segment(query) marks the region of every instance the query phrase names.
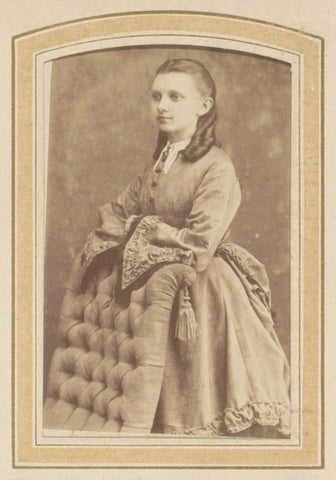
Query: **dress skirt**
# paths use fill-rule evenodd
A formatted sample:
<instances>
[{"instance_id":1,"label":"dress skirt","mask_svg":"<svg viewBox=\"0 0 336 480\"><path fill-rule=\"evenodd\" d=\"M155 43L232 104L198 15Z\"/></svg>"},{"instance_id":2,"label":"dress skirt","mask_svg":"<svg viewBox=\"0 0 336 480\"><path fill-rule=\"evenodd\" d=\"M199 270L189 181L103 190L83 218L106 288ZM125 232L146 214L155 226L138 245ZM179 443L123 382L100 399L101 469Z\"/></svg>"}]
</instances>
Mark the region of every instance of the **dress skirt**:
<instances>
[{"instance_id":1,"label":"dress skirt","mask_svg":"<svg viewBox=\"0 0 336 480\"><path fill-rule=\"evenodd\" d=\"M286 357L273 328L266 329L251 304L242 283L230 265L222 257L214 257L205 271L199 273L191 288L191 297L193 307L200 331L196 339L184 341L175 338L176 305L173 311L166 356L166 361L161 394L152 431L158 433L205 435L250 435L256 428L266 436L283 436L289 434L289 381L289 367Z\"/></svg>"},{"instance_id":2,"label":"dress skirt","mask_svg":"<svg viewBox=\"0 0 336 480\"><path fill-rule=\"evenodd\" d=\"M171 316L171 326L166 354L165 368L161 394L153 426L154 433L238 435L254 426L272 428L278 436L289 434L290 403L289 398L289 369L287 360L274 330L270 309L268 280L264 266L243 248L228 242L228 231L241 201L241 192L232 162L221 149L213 145L204 156L196 161L187 161L182 154L178 156L168 171L157 176L151 163L127 188L116 201L100 208L102 225L92 233L86 244L85 255L87 266L96 255L123 242L124 246L121 273L121 288L128 288L141 274L166 263L186 263L194 268L196 278L190 286L191 301L200 334L194 339L182 340L175 337L176 320L184 317L179 314L178 294Z\"/></svg>"}]
</instances>

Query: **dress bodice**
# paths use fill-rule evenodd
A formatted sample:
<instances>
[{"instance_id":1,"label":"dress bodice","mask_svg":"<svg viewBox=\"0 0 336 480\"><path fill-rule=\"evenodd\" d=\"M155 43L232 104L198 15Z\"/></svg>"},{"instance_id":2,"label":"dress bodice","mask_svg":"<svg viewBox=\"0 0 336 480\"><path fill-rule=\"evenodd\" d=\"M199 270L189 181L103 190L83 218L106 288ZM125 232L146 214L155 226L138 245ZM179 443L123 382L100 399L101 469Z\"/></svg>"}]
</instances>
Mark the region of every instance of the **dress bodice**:
<instances>
[{"instance_id":1,"label":"dress bodice","mask_svg":"<svg viewBox=\"0 0 336 480\"><path fill-rule=\"evenodd\" d=\"M189 226L188 218L193 209L195 197L199 194L199 200L205 214L215 208L219 193L223 201L221 207L223 220L225 216L228 224L232 221L240 202L240 188L231 162L221 149L214 147L205 157L195 162L189 162L184 160L182 155L179 155L167 173L162 173L157 177L150 164L143 174L139 195L139 205L141 212L145 215L154 214L159 216L168 224L177 228Z\"/></svg>"},{"instance_id":2,"label":"dress bodice","mask_svg":"<svg viewBox=\"0 0 336 480\"><path fill-rule=\"evenodd\" d=\"M156 215L162 218L162 223L157 225L152 238L153 242L161 246L168 246L191 250L195 256L196 270L200 271L206 268L219 243L227 231L235 215L241 201L241 193L232 162L220 148L213 146L205 156L195 162L185 161L180 153L167 173L154 174L152 163L129 184L125 191L112 203L101 207L102 226L95 232L105 240L118 242L125 233L126 221L132 215Z\"/></svg>"}]
</instances>

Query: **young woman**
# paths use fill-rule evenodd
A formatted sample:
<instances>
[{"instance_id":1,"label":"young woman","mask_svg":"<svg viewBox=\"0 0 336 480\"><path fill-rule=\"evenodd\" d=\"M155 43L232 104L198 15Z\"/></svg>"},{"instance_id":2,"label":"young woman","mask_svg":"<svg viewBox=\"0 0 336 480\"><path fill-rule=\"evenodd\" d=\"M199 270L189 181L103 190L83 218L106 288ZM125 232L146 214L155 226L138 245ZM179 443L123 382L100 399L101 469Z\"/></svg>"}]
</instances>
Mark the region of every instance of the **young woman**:
<instances>
[{"instance_id":1,"label":"young woman","mask_svg":"<svg viewBox=\"0 0 336 480\"><path fill-rule=\"evenodd\" d=\"M228 242L229 228L240 204L241 193L232 162L218 145L215 135L217 112L215 83L207 70L200 62L189 59L177 59L165 62L157 71L151 90L151 108L159 133L154 159L114 202L101 207L102 225L91 233L86 244L82 260L88 276L100 254L122 245L126 248L134 232L141 227L146 241L138 244L131 261L127 264L127 254L123 256L123 282L133 288L132 283L145 263L148 274L151 267L160 267L163 263L180 261L190 264L195 271L194 279L184 285L179 304L172 312L172 326L168 342L165 370L160 398L152 432L226 435L252 431L253 425L270 428L264 435L289 435L289 370L285 355L273 328L267 276L262 265L244 249Z\"/></svg>"}]
</instances>

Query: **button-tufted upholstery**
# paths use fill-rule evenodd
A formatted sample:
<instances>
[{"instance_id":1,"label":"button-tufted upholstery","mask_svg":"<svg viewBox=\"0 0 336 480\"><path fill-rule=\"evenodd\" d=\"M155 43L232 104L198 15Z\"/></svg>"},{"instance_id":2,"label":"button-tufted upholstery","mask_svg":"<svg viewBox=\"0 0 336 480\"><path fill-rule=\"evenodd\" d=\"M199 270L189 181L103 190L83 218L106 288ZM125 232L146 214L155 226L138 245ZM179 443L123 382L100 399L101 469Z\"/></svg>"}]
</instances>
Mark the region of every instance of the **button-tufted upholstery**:
<instances>
[{"instance_id":1,"label":"button-tufted upholstery","mask_svg":"<svg viewBox=\"0 0 336 480\"><path fill-rule=\"evenodd\" d=\"M78 293L78 285L82 274L79 257L73 266L61 309L60 338L52 360L47 389L47 396L44 406L44 428L56 429L102 431L117 432L150 432L160 394L164 365L169 326L173 302L183 277L193 273L191 267L177 264L166 265L155 272L144 286L132 292L129 307L120 307L113 297L113 293L116 282L116 270L111 272L106 267L100 268L99 272L90 282L84 293Z\"/></svg>"}]
</instances>

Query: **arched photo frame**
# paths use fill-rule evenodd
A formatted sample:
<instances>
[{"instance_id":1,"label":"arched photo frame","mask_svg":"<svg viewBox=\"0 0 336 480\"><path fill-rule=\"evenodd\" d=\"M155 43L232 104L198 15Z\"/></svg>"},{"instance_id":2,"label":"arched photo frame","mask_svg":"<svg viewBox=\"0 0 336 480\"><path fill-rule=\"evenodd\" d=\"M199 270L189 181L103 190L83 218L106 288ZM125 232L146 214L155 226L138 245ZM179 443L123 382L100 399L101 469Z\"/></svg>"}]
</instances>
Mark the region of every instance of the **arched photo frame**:
<instances>
[{"instance_id":1,"label":"arched photo frame","mask_svg":"<svg viewBox=\"0 0 336 480\"><path fill-rule=\"evenodd\" d=\"M244 19L205 14L173 12L138 13L89 19L21 35L13 39L13 56L16 76L13 91L15 110L15 180L16 192L15 213L16 225L15 238L16 304L13 331L15 338L15 408L14 422L16 434L13 455L15 466L42 465L49 466L69 465L91 467L147 467L151 465L171 467L188 466L224 468L251 467L317 467L321 465L321 342L322 330L320 304L321 292L321 174L322 162L321 139L321 112L323 43L321 39L307 34ZM291 360L291 393L292 433L290 439L200 439L89 434L44 430L41 413L43 400L43 366L48 370L48 353L54 349L51 339L55 334L44 312L46 293L52 298L52 290L62 278L54 266L73 242L73 238L50 256L50 238L55 238L47 226L56 222L55 228L62 228L61 215L54 212L56 208L66 209L73 194L73 179L79 170L66 170L58 184L54 182L56 167L50 124L53 120L53 95L56 83L57 66L85 58L119 52L119 63L123 53L136 51L146 62L155 48L172 55L178 49L209 57L209 62L220 65L218 58L240 55L242 59L254 59L256 68L266 61L276 62L287 71L287 99L291 115L284 123L291 128L287 144L287 171L281 172L287 187L279 191L281 205L288 198L288 223L282 229L288 240L287 259L279 258L278 265L282 266L288 261L287 295L288 325L282 334L287 340L287 353ZM124 182L123 168L116 162L113 167ZM68 179L68 199L60 185ZM270 229L276 236L278 224L270 222ZM88 207L93 208L99 196L97 192ZM124 140L118 159L128 144ZM287 282L280 278L279 290ZM79 222L78 228L82 230L88 226ZM55 193L58 189L60 196L57 205ZM268 179L267 175L263 180L266 190ZM66 226L60 236L67 236ZM197 460L202 453L202 464Z\"/></svg>"}]
</instances>

